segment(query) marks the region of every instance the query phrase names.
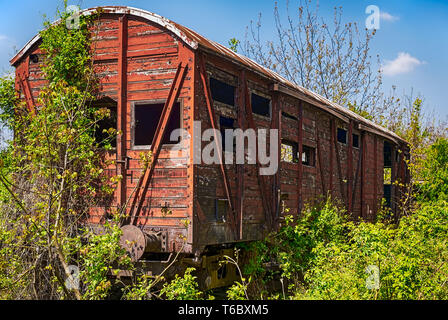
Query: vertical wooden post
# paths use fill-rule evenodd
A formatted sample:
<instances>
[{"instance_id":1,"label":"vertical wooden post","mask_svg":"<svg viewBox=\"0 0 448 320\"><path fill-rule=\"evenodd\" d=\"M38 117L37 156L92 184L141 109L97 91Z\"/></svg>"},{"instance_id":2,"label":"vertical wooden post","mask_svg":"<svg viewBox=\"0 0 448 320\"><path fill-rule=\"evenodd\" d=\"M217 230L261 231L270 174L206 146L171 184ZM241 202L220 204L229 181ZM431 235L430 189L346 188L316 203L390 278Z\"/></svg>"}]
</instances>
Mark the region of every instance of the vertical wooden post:
<instances>
[{"instance_id":1,"label":"vertical wooden post","mask_svg":"<svg viewBox=\"0 0 448 320\"><path fill-rule=\"evenodd\" d=\"M366 217L366 212L365 208L366 202L365 195L366 197L366 175L367 171L366 160L366 136L364 131L362 131L361 136L361 141L362 151L360 157L362 158L361 163L361 217L364 218Z\"/></svg>"},{"instance_id":2,"label":"vertical wooden post","mask_svg":"<svg viewBox=\"0 0 448 320\"><path fill-rule=\"evenodd\" d=\"M398 194L396 190L398 186L394 183L398 180L397 171L397 163L395 155L396 155L396 148L394 144L393 148L391 145L392 154L391 155L391 190L390 194L391 208L395 215L398 211L396 206L397 202L397 194Z\"/></svg>"},{"instance_id":3,"label":"vertical wooden post","mask_svg":"<svg viewBox=\"0 0 448 320\"><path fill-rule=\"evenodd\" d=\"M334 161L334 150L333 146L335 139L335 131L334 122L330 117L330 156L329 154L330 160L329 158L330 166L330 175L329 180L330 196L333 197L333 183L334 167L333 169Z\"/></svg>"},{"instance_id":4,"label":"vertical wooden post","mask_svg":"<svg viewBox=\"0 0 448 320\"><path fill-rule=\"evenodd\" d=\"M122 179L118 181L117 196L118 207L123 206L126 202L126 179L127 179L125 158L126 154L126 136L127 126L126 128L127 118L127 45L128 23L127 16L124 15L119 18L119 31L118 35L119 47L118 70L119 79L118 88L117 119L117 129L119 133L117 137L117 150L116 154L117 158L117 174L122 176Z\"/></svg>"},{"instance_id":5,"label":"vertical wooden post","mask_svg":"<svg viewBox=\"0 0 448 320\"><path fill-rule=\"evenodd\" d=\"M298 182L297 186L298 202L298 212L300 213L302 209L303 199L302 187L303 175L302 152L303 154L303 101L300 101L299 106L299 112L298 135Z\"/></svg>"},{"instance_id":6,"label":"vertical wooden post","mask_svg":"<svg viewBox=\"0 0 448 320\"><path fill-rule=\"evenodd\" d=\"M344 185L342 172L341 161L339 151L338 142L335 136L334 142L336 158L336 163L338 174L339 187L340 189L341 200L343 200L345 204L347 204L347 200L346 195L344 191L345 190ZM335 132L336 134L336 126L335 119L332 119Z\"/></svg>"},{"instance_id":7,"label":"vertical wooden post","mask_svg":"<svg viewBox=\"0 0 448 320\"><path fill-rule=\"evenodd\" d=\"M361 154L359 155L361 158L361 202L360 200L361 206L361 218L365 219L365 207L364 209L366 202L366 185L365 187L366 181L367 168L366 163L366 151L367 147L366 140L366 135L365 131L361 131Z\"/></svg>"},{"instance_id":8,"label":"vertical wooden post","mask_svg":"<svg viewBox=\"0 0 448 320\"><path fill-rule=\"evenodd\" d=\"M239 226L239 236L241 240L243 237L243 219L244 197L244 176L245 164L236 164L237 168L237 187L238 189L236 197L236 211L238 216ZM245 124L246 120L245 113L245 95L245 73L242 69L238 81L238 118L238 125L241 130L245 130Z\"/></svg>"},{"instance_id":9,"label":"vertical wooden post","mask_svg":"<svg viewBox=\"0 0 448 320\"><path fill-rule=\"evenodd\" d=\"M272 206L273 210L273 214L275 215L274 220L278 218L279 214L279 205L280 191L279 193L280 185L281 151L281 135L280 131L281 121L281 108L279 98L280 100L278 92L273 92L272 116L271 125L271 129L278 129L278 139L277 143L278 151L278 169L276 173L273 178L274 179L272 188L273 196ZM276 224L273 225L276 226Z\"/></svg>"},{"instance_id":10,"label":"vertical wooden post","mask_svg":"<svg viewBox=\"0 0 448 320\"><path fill-rule=\"evenodd\" d=\"M348 209L348 213L352 213L352 200L353 178L353 120L350 120L348 134L348 149L347 147L348 152L347 163L347 195Z\"/></svg>"},{"instance_id":11,"label":"vertical wooden post","mask_svg":"<svg viewBox=\"0 0 448 320\"><path fill-rule=\"evenodd\" d=\"M405 190L406 176L405 158L403 153L401 153L399 157L399 167L400 165L399 173L400 171L399 178L397 206L397 212L402 212L402 208Z\"/></svg>"},{"instance_id":12,"label":"vertical wooden post","mask_svg":"<svg viewBox=\"0 0 448 320\"><path fill-rule=\"evenodd\" d=\"M319 136L319 130L317 124L317 118L316 121L315 129L316 141L316 152L317 156L316 167L317 169L317 161L318 161L320 176L322 192L323 195L325 195L327 190L326 191L325 177L323 163L322 159L321 144Z\"/></svg>"},{"instance_id":13,"label":"vertical wooden post","mask_svg":"<svg viewBox=\"0 0 448 320\"><path fill-rule=\"evenodd\" d=\"M377 213L378 203L378 140L377 135L374 135L374 175L373 173L374 181L374 196L373 201L374 199L373 207L374 215L378 214Z\"/></svg>"}]
</instances>

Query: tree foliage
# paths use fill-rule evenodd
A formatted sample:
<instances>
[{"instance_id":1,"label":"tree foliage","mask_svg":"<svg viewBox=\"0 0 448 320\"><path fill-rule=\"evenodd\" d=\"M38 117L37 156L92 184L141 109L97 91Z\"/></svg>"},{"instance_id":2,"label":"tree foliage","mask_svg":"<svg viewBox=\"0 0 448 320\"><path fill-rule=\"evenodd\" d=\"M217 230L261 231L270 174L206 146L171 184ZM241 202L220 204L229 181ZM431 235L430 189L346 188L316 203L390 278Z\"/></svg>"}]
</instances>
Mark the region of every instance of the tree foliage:
<instances>
[{"instance_id":1,"label":"tree foliage","mask_svg":"<svg viewBox=\"0 0 448 320\"><path fill-rule=\"evenodd\" d=\"M326 21L320 16L318 2L313 7L313 1L306 0L300 1L297 7L291 8L288 0L286 4L286 16L282 16L282 10L276 2L274 9L275 33L275 39L265 41L262 37L263 32L260 14L257 23L250 23L243 46L243 53L254 59L259 63L279 73L292 82L318 93L336 103L348 106L368 116L373 113L380 112L377 104L382 98L380 89L381 83L381 73L375 67L370 52L369 44L376 31L360 30L356 23L344 23L342 16L342 7L335 8L333 21Z\"/></svg>"},{"instance_id":2,"label":"tree foliage","mask_svg":"<svg viewBox=\"0 0 448 320\"><path fill-rule=\"evenodd\" d=\"M12 128L12 125L14 117L14 107L17 103L17 96L15 90L15 85L14 78L10 76L6 76L0 79L0 123L4 123L8 128Z\"/></svg>"},{"instance_id":3,"label":"tree foliage","mask_svg":"<svg viewBox=\"0 0 448 320\"><path fill-rule=\"evenodd\" d=\"M274 26L263 25L261 13L256 22L251 21L247 29L244 40L240 45L242 53L264 66L277 72L291 82L313 91L334 102L346 107L352 111L389 129L404 137L406 128L412 120L412 114L415 110L413 93L398 93L396 85L389 89L383 86L380 55L372 55L370 45L375 36L376 30L368 30L354 22L345 20L342 7L334 7L333 19L324 18L320 10L319 1L311 0L287 1L284 7L276 2L273 10ZM437 118L428 114L424 127L437 134L447 137L446 123L437 120ZM271 39L264 38L266 28L272 28L275 32ZM233 38L228 43L232 49L237 40ZM423 119L423 109L419 111ZM421 94L417 98L423 100Z\"/></svg>"}]
</instances>

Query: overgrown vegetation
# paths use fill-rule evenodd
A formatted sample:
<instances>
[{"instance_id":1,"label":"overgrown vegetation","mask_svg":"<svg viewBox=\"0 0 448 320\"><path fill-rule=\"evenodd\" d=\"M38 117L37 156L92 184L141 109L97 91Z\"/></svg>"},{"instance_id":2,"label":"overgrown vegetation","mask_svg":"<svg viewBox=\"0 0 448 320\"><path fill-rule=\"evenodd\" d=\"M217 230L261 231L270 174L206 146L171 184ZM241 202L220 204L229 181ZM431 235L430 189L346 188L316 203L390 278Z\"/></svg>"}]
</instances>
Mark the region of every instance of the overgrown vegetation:
<instances>
[{"instance_id":1,"label":"overgrown vegetation","mask_svg":"<svg viewBox=\"0 0 448 320\"><path fill-rule=\"evenodd\" d=\"M287 221L281 232L260 243L253 244L250 249L256 256L246 269L247 273L256 275L257 282L251 287L252 297L269 297L271 293L270 287L273 281L283 281L287 283L285 298L290 299L446 299L448 292L446 285L448 277L447 223L448 215L448 202L441 200L425 203L412 215L402 218L398 226L385 221L355 223L346 220L343 211L328 203L321 209L311 208L306 211L304 220L299 217L295 223L291 217L287 217ZM367 284L372 275L367 272L370 265L378 268L379 288L369 288ZM275 271L267 271L261 262L278 262L279 269ZM315 219L308 219L315 214ZM265 251L267 245L271 250Z\"/></svg>"},{"instance_id":2,"label":"overgrown vegetation","mask_svg":"<svg viewBox=\"0 0 448 320\"><path fill-rule=\"evenodd\" d=\"M235 284L229 291L229 295L244 299L246 291L251 299L392 299L448 299L448 203L447 199L448 167L448 139L431 131L424 125L420 98L413 102L410 125L397 132L409 142L411 157L408 162L412 177L410 184L402 187L406 190L400 207L403 211L399 221L390 218L389 209L384 206L375 222L353 221L338 202L330 198L320 204L306 207L299 216L287 215L280 230L268 236L265 240L241 246L248 257L244 264L243 278L251 279L245 286Z\"/></svg>"},{"instance_id":3,"label":"overgrown vegetation","mask_svg":"<svg viewBox=\"0 0 448 320\"><path fill-rule=\"evenodd\" d=\"M14 141L3 159L0 179L4 201L1 208L2 262L6 264L0 269L1 293L3 298L28 298L39 299L104 297L108 285L107 274L110 270L109 263L125 253L119 247L110 242L110 237L118 237L113 226L110 235L94 235L91 230L80 227L80 222L85 220L90 207L98 206L113 193L116 177L108 177L103 173L107 163L103 160L104 148L100 147L94 136L96 123L108 115L106 111L96 109L90 104L95 98L96 89L90 57L90 30L94 28L96 16L80 17L80 28L70 30L62 23L52 24L45 22L46 29L41 32L43 58L42 69L46 82L36 102L37 112L30 112L30 107L26 103L15 100L16 92L8 79L1 88L8 84L8 91L2 94L2 106L4 116L15 133ZM75 262L79 266L80 276L86 288L69 290L66 280L73 274L69 266ZM68 13L58 12L62 22L68 17Z\"/></svg>"}]
</instances>

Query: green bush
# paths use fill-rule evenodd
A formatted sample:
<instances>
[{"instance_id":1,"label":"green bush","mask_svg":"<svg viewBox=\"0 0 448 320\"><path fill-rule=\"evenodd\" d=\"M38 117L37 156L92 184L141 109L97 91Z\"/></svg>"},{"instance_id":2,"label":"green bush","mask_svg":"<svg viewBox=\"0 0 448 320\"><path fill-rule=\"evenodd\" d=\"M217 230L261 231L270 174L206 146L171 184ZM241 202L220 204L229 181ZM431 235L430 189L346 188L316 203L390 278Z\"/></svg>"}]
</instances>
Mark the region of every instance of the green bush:
<instances>
[{"instance_id":1,"label":"green bush","mask_svg":"<svg viewBox=\"0 0 448 320\"><path fill-rule=\"evenodd\" d=\"M253 277L251 294L253 298L266 297L281 297L281 293L269 291L268 283L273 282L281 283L285 298L292 299L448 299L448 203L447 199L448 165L448 141L440 138L436 143L429 147L426 153L426 158L422 163L422 175L416 202L409 215L403 216L397 224L387 218L387 212L374 223L350 221L341 209L334 205L329 199L320 206L308 207L300 217L287 216L284 224L279 231L267 237L265 241L257 242L246 248L250 255L250 261L246 264L245 273ZM269 262L273 265L278 265L278 269L267 270L265 264ZM377 279L372 270L378 270ZM288 283L286 289L283 283Z\"/></svg>"},{"instance_id":2,"label":"green bush","mask_svg":"<svg viewBox=\"0 0 448 320\"><path fill-rule=\"evenodd\" d=\"M185 272L184 276L180 277L176 274L174 279L169 283L165 283L161 291L161 295L166 297L167 300L198 300L202 297L203 293L198 290L198 285L196 281L196 277L191 274L196 268L188 268Z\"/></svg>"},{"instance_id":3,"label":"green bush","mask_svg":"<svg viewBox=\"0 0 448 320\"><path fill-rule=\"evenodd\" d=\"M439 199L448 200L448 139L438 139L434 144L429 147L425 153L426 155L426 159L423 164L422 177L423 182L421 184L420 200L437 200Z\"/></svg>"}]
</instances>

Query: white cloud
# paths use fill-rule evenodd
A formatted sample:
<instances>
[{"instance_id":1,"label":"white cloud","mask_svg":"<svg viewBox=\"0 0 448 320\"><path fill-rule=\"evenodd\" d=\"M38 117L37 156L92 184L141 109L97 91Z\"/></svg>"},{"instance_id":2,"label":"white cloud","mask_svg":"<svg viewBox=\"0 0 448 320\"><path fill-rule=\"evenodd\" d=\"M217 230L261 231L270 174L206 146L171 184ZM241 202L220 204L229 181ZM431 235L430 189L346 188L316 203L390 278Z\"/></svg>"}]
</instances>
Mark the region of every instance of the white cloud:
<instances>
[{"instance_id":1,"label":"white cloud","mask_svg":"<svg viewBox=\"0 0 448 320\"><path fill-rule=\"evenodd\" d=\"M398 16L394 16L387 12L383 11L381 11L380 15L380 19L384 21L394 22L395 21L399 20L399 18Z\"/></svg>"},{"instance_id":2,"label":"white cloud","mask_svg":"<svg viewBox=\"0 0 448 320\"><path fill-rule=\"evenodd\" d=\"M6 40L9 38L7 36L3 35L0 34L0 41Z\"/></svg>"},{"instance_id":3,"label":"white cloud","mask_svg":"<svg viewBox=\"0 0 448 320\"><path fill-rule=\"evenodd\" d=\"M385 75L390 76L406 73L413 71L416 67L420 65L425 64L425 62L413 57L408 53L403 52L399 52L397 58L393 60L385 60L385 64L382 66L382 70Z\"/></svg>"}]
</instances>

